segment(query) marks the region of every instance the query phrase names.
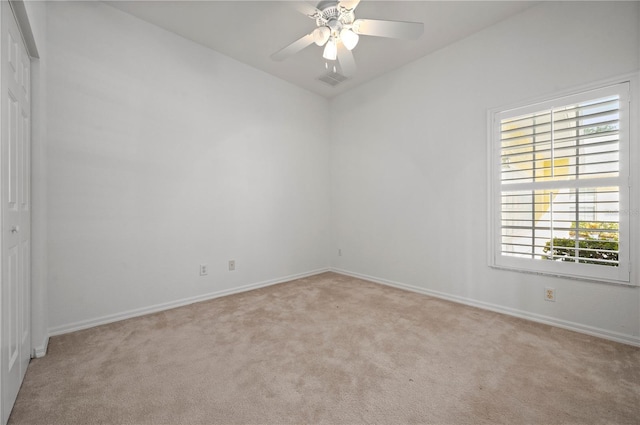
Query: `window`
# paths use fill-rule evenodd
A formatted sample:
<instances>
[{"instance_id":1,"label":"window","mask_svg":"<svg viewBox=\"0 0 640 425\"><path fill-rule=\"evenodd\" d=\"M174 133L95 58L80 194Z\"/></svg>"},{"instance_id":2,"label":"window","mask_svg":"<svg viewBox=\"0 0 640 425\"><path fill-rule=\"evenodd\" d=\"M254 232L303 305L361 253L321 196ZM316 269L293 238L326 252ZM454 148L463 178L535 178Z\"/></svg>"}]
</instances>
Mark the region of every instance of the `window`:
<instances>
[{"instance_id":1,"label":"window","mask_svg":"<svg viewBox=\"0 0 640 425\"><path fill-rule=\"evenodd\" d=\"M629 81L601 88L503 111L490 112L491 175L492 265L511 269L622 283L630 283L629 248L629 183L629 118Z\"/></svg>"}]
</instances>

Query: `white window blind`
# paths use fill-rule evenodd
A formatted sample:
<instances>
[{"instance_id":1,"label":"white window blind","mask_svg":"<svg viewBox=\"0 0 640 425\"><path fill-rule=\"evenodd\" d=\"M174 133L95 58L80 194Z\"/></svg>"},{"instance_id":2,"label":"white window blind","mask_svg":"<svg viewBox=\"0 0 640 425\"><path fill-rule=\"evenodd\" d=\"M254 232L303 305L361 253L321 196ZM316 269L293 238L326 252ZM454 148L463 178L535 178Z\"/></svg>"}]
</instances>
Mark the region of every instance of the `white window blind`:
<instances>
[{"instance_id":1,"label":"white window blind","mask_svg":"<svg viewBox=\"0 0 640 425\"><path fill-rule=\"evenodd\" d=\"M492 120L493 216L493 265L523 270L618 282L629 282L629 83L621 83L595 90L495 113Z\"/></svg>"}]
</instances>

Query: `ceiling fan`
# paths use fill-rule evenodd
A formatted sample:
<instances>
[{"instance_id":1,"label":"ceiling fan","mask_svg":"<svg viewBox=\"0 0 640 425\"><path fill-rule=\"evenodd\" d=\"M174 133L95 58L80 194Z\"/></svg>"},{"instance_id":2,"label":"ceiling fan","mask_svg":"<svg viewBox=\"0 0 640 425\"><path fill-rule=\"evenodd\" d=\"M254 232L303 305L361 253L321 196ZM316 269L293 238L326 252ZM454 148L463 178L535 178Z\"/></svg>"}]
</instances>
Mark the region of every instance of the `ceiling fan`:
<instances>
[{"instance_id":1,"label":"ceiling fan","mask_svg":"<svg viewBox=\"0 0 640 425\"><path fill-rule=\"evenodd\" d=\"M364 35L403 39L418 39L424 31L424 23L366 19L356 19L354 11L361 0L322 0L316 7L304 2L297 2L300 11L316 21L316 27L313 31L290 44L272 55L272 60L281 61L299 52L314 43L319 46L324 46L323 57L326 61L338 61L341 72L344 76L349 77L355 73L356 68L352 50L356 47L360 35ZM336 72L335 63L332 70ZM325 65L329 69L329 62Z\"/></svg>"}]
</instances>

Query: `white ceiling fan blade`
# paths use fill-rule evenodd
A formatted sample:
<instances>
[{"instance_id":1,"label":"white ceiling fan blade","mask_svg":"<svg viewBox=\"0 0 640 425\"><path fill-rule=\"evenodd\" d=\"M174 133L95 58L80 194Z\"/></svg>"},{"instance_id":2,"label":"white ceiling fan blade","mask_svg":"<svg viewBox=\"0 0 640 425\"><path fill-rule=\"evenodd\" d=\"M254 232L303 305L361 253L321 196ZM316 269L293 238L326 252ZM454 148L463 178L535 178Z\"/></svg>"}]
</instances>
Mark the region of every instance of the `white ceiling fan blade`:
<instances>
[{"instance_id":1,"label":"white ceiling fan blade","mask_svg":"<svg viewBox=\"0 0 640 425\"><path fill-rule=\"evenodd\" d=\"M353 24L353 31L358 34L383 37L405 39L416 39L420 37L424 31L424 24L416 22L389 21L383 20L361 19L356 19Z\"/></svg>"},{"instance_id":2,"label":"white ceiling fan blade","mask_svg":"<svg viewBox=\"0 0 640 425\"><path fill-rule=\"evenodd\" d=\"M304 1L295 1L291 3L296 10L310 18L314 19L321 14L321 11L311 4Z\"/></svg>"},{"instance_id":3,"label":"white ceiling fan blade","mask_svg":"<svg viewBox=\"0 0 640 425\"><path fill-rule=\"evenodd\" d=\"M354 75L356 71L356 66L354 57L352 51L348 50L341 41L337 46L337 57L343 76L350 77Z\"/></svg>"},{"instance_id":4,"label":"white ceiling fan blade","mask_svg":"<svg viewBox=\"0 0 640 425\"><path fill-rule=\"evenodd\" d=\"M279 51L271 55L271 59L277 61L281 61L301 51L305 48L314 43L314 39L313 34L307 34Z\"/></svg>"},{"instance_id":5,"label":"white ceiling fan blade","mask_svg":"<svg viewBox=\"0 0 640 425\"><path fill-rule=\"evenodd\" d=\"M339 6L347 10L354 10L358 5L360 1L361 0L342 0L339 2Z\"/></svg>"}]
</instances>

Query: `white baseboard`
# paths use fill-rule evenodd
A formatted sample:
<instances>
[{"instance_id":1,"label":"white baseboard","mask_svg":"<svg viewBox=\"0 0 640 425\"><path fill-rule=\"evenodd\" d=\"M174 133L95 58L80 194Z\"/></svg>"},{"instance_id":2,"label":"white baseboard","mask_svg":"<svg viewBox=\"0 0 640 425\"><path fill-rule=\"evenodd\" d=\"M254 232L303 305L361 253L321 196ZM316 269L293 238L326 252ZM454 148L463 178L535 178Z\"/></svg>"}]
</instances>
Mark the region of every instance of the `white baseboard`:
<instances>
[{"instance_id":1,"label":"white baseboard","mask_svg":"<svg viewBox=\"0 0 640 425\"><path fill-rule=\"evenodd\" d=\"M46 354L49 341L49 336L45 336L45 337L42 343L38 346L32 348L32 358L40 358L45 356Z\"/></svg>"},{"instance_id":2,"label":"white baseboard","mask_svg":"<svg viewBox=\"0 0 640 425\"><path fill-rule=\"evenodd\" d=\"M315 270L250 284L231 289L223 290L192 297L182 299L123 312L100 317L59 326L49 329L49 336L55 336L106 324L128 319L175 308L224 296L248 291L311 276L329 271L329 267ZM46 346L43 351L46 352Z\"/></svg>"},{"instance_id":3,"label":"white baseboard","mask_svg":"<svg viewBox=\"0 0 640 425\"><path fill-rule=\"evenodd\" d=\"M179 307L224 296L269 286L330 271L397 288L487 310L557 327L617 342L640 347L640 337L616 332L525 311L511 308L437 291L427 289L389 280L336 268L324 268L307 272L278 278L246 285L231 289L219 291L151 306L68 324L49 329L49 336L55 336L114 322ZM42 345L33 349L33 357L41 357L46 354L48 342L48 336Z\"/></svg>"},{"instance_id":4,"label":"white baseboard","mask_svg":"<svg viewBox=\"0 0 640 425\"><path fill-rule=\"evenodd\" d=\"M336 268L330 268L333 272L389 286L422 294L466 305L512 316L569 330L617 342L640 347L640 337L616 332L546 316L476 300L468 298L436 291L388 280Z\"/></svg>"}]
</instances>

